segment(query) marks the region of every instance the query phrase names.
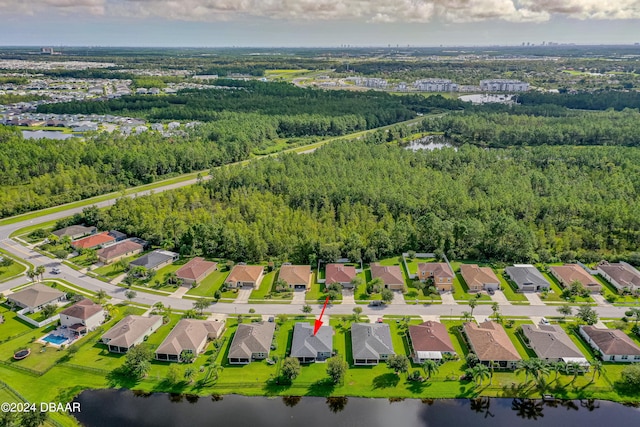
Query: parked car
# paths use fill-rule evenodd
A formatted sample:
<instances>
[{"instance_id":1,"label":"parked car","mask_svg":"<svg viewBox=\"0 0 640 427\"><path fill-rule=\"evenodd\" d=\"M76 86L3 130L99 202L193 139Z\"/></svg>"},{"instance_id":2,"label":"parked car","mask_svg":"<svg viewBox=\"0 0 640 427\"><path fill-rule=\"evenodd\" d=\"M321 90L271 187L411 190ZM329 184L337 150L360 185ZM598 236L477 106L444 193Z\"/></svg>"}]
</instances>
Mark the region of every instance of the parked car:
<instances>
[{"instance_id":1,"label":"parked car","mask_svg":"<svg viewBox=\"0 0 640 427\"><path fill-rule=\"evenodd\" d=\"M491 288L488 289L488 293L489 295L493 295L495 294L495 290Z\"/></svg>"},{"instance_id":2,"label":"parked car","mask_svg":"<svg viewBox=\"0 0 640 427\"><path fill-rule=\"evenodd\" d=\"M383 301L378 300L374 300L369 303L369 306L381 306L383 305Z\"/></svg>"},{"instance_id":3,"label":"parked car","mask_svg":"<svg viewBox=\"0 0 640 427\"><path fill-rule=\"evenodd\" d=\"M546 318L542 317L540 320L540 324L544 325L548 325L550 324L548 320Z\"/></svg>"},{"instance_id":4,"label":"parked car","mask_svg":"<svg viewBox=\"0 0 640 427\"><path fill-rule=\"evenodd\" d=\"M60 274L60 269L56 267L54 268L52 268L51 273L54 274Z\"/></svg>"}]
</instances>

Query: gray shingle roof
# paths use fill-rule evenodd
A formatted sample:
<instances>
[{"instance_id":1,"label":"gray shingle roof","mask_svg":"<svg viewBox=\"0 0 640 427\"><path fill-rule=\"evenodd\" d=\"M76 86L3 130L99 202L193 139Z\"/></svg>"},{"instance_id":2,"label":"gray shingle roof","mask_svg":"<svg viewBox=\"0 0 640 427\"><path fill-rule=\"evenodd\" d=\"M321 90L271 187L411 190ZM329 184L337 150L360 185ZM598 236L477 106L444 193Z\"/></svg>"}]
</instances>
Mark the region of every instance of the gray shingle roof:
<instances>
[{"instance_id":1,"label":"gray shingle roof","mask_svg":"<svg viewBox=\"0 0 640 427\"><path fill-rule=\"evenodd\" d=\"M511 278L519 287L523 287L525 285L532 285L545 287L549 287L551 285L533 265L513 265L504 269Z\"/></svg>"},{"instance_id":2,"label":"gray shingle roof","mask_svg":"<svg viewBox=\"0 0 640 427\"><path fill-rule=\"evenodd\" d=\"M523 324L522 329L523 333L529 340L538 357L545 359L580 358L584 358L584 356L566 333L560 326L554 325L541 325Z\"/></svg>"},{"instance_id":3,"label":"gray shingle roof","mask_svg":"<svg viewBox=\"0 0 640 427\"><path fill-rule=\"evenodd\" d=\"M94 233L96 231L96 227L88 227L80 225L74 225L53 231L52 235L53 234L59 237L68 236L74 236Z\"/></svg>"},{"instance_id":4,"label":"gray shingle roof","mask_svg":"<svg viewBox=\"0 0 640 427\"><path fill-rule=\"evenodd\" d=\"M269 352L275 329L275 323L271 322L259 322L248 324L239 324L231 344L228 355L229 358L251 358L253 353L267 353Z\"/></svg>"},{"instance_id":5,"label":"gray shingle roof","mask_svg":"<svg viewBox=\"0 0 640 427\"><path fill-rule=\"evenodd\" d=\"M130 263L131 266L141 266L147 269L151 269L173 258L178 256L178 254L169 251L159 250L155 250L135 260Z\"/></svg>"},{"instance_id":6,"label":"gray shingle roof","mask_svg":"<svg viewBox=\"0 0 640 427\"><path fill-rule=\"evenodd\" d=\"M351 327L352 352L354 359L379 359L381 354L395 354L390 333L390 328L388 324L380 323L367 324L365 323L353 323Z\"/></svg>"},{"instance_id":7,"label":"gray shingle roof","mask_svg":"<svg viewBox=\"0 0 640 427\"><path fill-rule=\"evenodd\" d=\"M640 355L640 348L623 331L616 329L598 328L594 326L581 326L581 328L599 348L604 355Z\"/></svg>"},{"instance_id":8,"label":"gray shingle roof","mask_svg":"<svg viewBox=\"0 0 640 427\"><path fill-rule=\"evenodd\" d=\"M317 357L318 353L332 352L333 332L331 326L325 325L320 328L315 336L313 334L314 325L299 322L295 324L294 329L291 351L291 357Z\"/></svg>"}]
</instances>

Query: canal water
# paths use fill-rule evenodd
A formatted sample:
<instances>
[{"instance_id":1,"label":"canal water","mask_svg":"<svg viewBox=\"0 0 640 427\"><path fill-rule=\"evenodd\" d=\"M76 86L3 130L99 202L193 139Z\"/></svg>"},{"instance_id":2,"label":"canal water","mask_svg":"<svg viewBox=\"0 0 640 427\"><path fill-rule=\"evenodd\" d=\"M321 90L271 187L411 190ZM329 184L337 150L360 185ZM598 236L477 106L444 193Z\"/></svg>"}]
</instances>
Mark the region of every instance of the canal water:
<instances>
[{"instance_id":1,"label":"canal water","mask_svg":"<svg viewBox=\"0 0 640 427\"><path fill-rule=\"evenodd\" d=\"M93 390L83 392L75 400L81 404L81 412L74 415L85 427L133 426L138 427L197 427L201 426L252 427L442 427L513 427L528 426L553 427L634 426L640 425L640 409L606 401L563 401L545 402L537 400L499 398L423 400L409 399L392 402L386 399L299 397L282 398L250 397L235 395L199 397L157 393L140 395L128 390Z\"/></svg>"}]
</instances>

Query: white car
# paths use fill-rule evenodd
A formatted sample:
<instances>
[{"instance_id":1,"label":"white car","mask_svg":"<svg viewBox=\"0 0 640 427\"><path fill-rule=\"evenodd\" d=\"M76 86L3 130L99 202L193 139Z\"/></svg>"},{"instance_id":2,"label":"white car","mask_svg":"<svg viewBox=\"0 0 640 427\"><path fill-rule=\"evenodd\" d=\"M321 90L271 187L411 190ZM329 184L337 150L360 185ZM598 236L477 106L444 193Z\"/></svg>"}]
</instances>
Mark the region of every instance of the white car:
<instances>
[{"instance_id":1,"label":"white car","mask_svg":"<svg viewBox=\"0 0 640 427\"><path fill-rule=\"evenodd\" d=\"M548 320L546 318L542 317L540 320L540 324L544 325L548 325L550 324Z\"/></svg>"},{"instance_id":2,"label":"white car","mask_svg":"<svg viewBox=\"0 0 640 427\"><path fill-rule=\"evenodd\" d=\"M51 273L54 274L60 274L60 269L56 267L57 268L52 268Z\"/></svg>"}]
</instances>

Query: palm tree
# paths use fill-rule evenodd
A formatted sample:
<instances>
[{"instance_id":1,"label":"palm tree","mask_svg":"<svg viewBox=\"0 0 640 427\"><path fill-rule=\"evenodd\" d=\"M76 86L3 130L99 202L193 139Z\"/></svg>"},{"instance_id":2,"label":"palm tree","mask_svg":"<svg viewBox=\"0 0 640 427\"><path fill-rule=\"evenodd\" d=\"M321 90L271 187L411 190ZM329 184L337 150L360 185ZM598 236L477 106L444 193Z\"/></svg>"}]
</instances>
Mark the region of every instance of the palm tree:
<instances>
[{"instance_id":1,"label":"palm tree","mask_svg":"<svg viewBox=\"0 0 640 427\"><path fill-rule=\"evenodd\" d=\"M566 363L561 361L559 361L552 364L551 367L555 373L555 376L554 381L557 381L559 373L562 372L566 372Z\"/></svg>"},{"instance_id":2,"label":"palm tree","mask_svg":"<svg viewBox=\"0 0 640 427\"><path fill-rule=\"evenodd\" d=\"M46 270L44 266L42 265L40 265L35 268L35 274L40 277L40 280L43 280L43 276Z\"/></svg>"},{"instance_id":3,"label":"palm tree","mask_svg":"<svg viewBox=\"0 0 640 427\"><path fill-rule=\"evenodd\" d=\"M497 321L499 317L499 310L500 308L498 303L497 302L493 302L491 307L494 314L495 320Z\"/></svg>"},{"instance_id":4,"label":"palm tree","mask_svg":"<svg viewBox=\"0 0 640 427\"><path fill-rule=\"evenodd\" d=\"M571 362L567 364L567 369L571 372L573 373L573 378L571 382L571 384L573 384L577 378L581 371L582 367L579 363L575 362Z\"/></svg>"},{"instance_id":5,"label":"palm tree","mask_svg":"<svg viewBox=\"0 0 640 427\"><path fill-rule=\"evenodd\" d=\"M494 372L494 368L498 367L499 366L497 362L493 361L490 361L490 378L489 385L493 384L492 383Z\"/></svg>"},{"instance_id":6,"label":"palm tree","mask_svg":"<svg viewBox=\"0 0 640 427\"><path fill-rule=\"evenodd\" d=\"M439 371L439 366L435 361L431 360L426 360L422 365L423 368L428 379L430 379L432 375L433 375Z\"/></svg>"},{"instance_id":7,"label":"palm tree","mask_svg":"<svg viewBox=\"0 0 640 427\"><path fill-rule=\"evenodd\" d=\"M528 360L521 360L518 364L516 369L516 373L523 372L525 373L525 384L527 384L529 375L532 375L532 377L537 377L537 367L532 358Z\"/></svg>"},{"instance_id":8,"label":"palm tree","mask_svg":"<svg viewBox=\"0 0 640 427\"><path fill-rule=\"evenodd\" d=\"M591 382L594 382L596 374L597 374L598 378L600 377L604 369L603 363L599 360L595 360L591 363L591 367L593 371Z\"/></svg>"},{"instance_id":9,"label":"palm tree","mask_svg":"<svg viewBox=\"0 0 640 427\"><path fill-rule=\"evenodd\" d=\"M32 282L35 277L36 277L36 273L33 269L29 269L26 274Z\"/></svg>"},{"instance_id":10,"label":"palm tree","mask_svg":"<svg viewBox=\"0 0 640 427\"><path fill-rule=\"evenodd\" d=\"M535 374L534 375L538 384L541 385L546 377L550 374L551 369L549 365L546 361L541 359L535 358L536 359L531 359L533 362L535 370Z\"/></svg>"},{"instance_id":11,"label":"palm tree","mask_svg":"<svg viewBox=\"0 0 640 427\"><path fill-rule=\"evenodd\" d=\"M471 321L472 317L471 313L468 311L463 311L462 315L465 322L467 322Z\"/></svg>"},{"instance_id":12,"label":"palm tree","mask_svg":"<svg viewBox=\"0 0 640 427\"><path fill-rule=\"evenodd\" d=\"M117 315L119 311L117 306L116 306L112 304L107 304L103 307L106 312L109 318L112 318Z\"/></svg>"},{"instance_id":13,"label":"palm tree","mask_svg":"<svg viewBox=\"0 0 640 427\"><path fill-rule=\"evenodd\" d=\"M571 315L573 310L571 306L567 304L565 304L557 308L557 311L561 314L563 315L563 320L565 320L567 316L569 316Z\"/></svg>"},{"instance_id":14,"label":"palm tree","mask_svg":"<svg viewBox=\"0 0 640 427\"><path fill-rule=\"evenodd\" d=\"M96 297L98 301L98 303L101 303L106 299L107 295L106 291L102 289L101 289L96 293Z\"/></svg>"},{"instance_id":15,"label":"palm tree","mask_svg":"<svg viewBox=\"0 0 640 427\"><path fill-rule=\"evenodd\" d=\"M482 364L477 364L472 370L472 374L473 378L477 385L481 386L484 379L486 379L490 378L490 373L489 369L486 365Z\"/></svg>"},{"instance_id":16,"label":"palm tree","mask_svg":"<svg viewBox=\"0 0 640 427\"><path fill-rule=\"evenodd\" d=\"M185 370L184 375L184 379L191 383L196 372L194 368L192 367L187 367Z\"/></svg>"},{"instance_id":17,"label":"palm tree","mask_svg":"<svg viewBox=\"0 0 640 427\"><path fill-rule=\"evenodd\" d=\"M471 308L471 312L470 313L472 318L473 316L473 312L478 303L477 302L476 298L471 298L468 302L469 307Z\"/></svg>"}]
</instances>

